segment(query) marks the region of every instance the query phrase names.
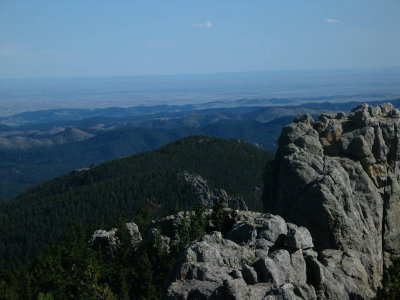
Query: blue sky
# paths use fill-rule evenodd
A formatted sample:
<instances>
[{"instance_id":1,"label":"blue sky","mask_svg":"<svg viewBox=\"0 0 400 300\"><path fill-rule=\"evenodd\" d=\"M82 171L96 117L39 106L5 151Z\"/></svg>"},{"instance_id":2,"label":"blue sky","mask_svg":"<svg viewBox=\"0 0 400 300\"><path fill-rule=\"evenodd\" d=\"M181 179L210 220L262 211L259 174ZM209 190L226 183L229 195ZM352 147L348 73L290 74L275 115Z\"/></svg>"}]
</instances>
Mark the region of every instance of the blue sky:
<instances>
[{"instance_id":1,"label":"blue sky","mask_svg":"<svg viewBox=\"0 0 400 300\"><path fill-rule=\"evenodd\" d=\"M118 0L0 0L0 77L67 77L144 75L287 70L400 66L400 1L338 0L262 0L230 1L218 0L209 1L137 0L126 1Z\"/></svg>"}]
</instances>

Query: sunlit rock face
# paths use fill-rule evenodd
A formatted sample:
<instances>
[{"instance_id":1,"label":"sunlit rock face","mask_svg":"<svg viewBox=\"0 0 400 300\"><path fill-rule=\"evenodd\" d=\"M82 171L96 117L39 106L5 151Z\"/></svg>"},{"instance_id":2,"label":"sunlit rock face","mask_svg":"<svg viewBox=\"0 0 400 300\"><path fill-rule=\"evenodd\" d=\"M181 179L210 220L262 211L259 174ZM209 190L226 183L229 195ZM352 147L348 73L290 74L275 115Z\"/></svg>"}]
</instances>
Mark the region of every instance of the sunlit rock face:
<instances>
[{"instance_id":1,"label":"sunlit rock face","mask_svg":"<svg viewBox=\"0 0 400 300\"><path fill-rule=\"evenodd\" d=\"M348 115L343 113L323 114L315 121L308 115L299 116L290 124L283 128L280 138L276 159L267 165L264 177L264 211L280 215L287 221L306 227L311 233L316 250L321 254L323 264L332 271L340 264L346 263L348 267L341 270L348 275L354 271L353 278L367 279L369 287L375 292L380 283L384 266L390 263L392 257L400 254L400 146L400 112L390 104L371 106L365 104L357 107ZM341 276L342 272L337 272L335 276Z\"/></svg>"},{"instance_id":2,"label":"sunlit rock face","mask_svg":"<svg viewBox=\"0 0 400 300\"><path fill-rule=\"evenodd\" d=\"M185 249L173 274L163 299L173 300L182 299L229 299L252 300L283 299L293 300L308 299L371 299L375 292L369 287L368 273L361 261L358 252L349 250L345 251L332 249L326 250L319 254L313 249L314 244L310 233L306 228L289 223L279 216L266 213L261 213L246 211L235 211L230 214L233 225L225 236L218 232L207 234L200 240L195 242Z\"/></svg>"}]
</instances>

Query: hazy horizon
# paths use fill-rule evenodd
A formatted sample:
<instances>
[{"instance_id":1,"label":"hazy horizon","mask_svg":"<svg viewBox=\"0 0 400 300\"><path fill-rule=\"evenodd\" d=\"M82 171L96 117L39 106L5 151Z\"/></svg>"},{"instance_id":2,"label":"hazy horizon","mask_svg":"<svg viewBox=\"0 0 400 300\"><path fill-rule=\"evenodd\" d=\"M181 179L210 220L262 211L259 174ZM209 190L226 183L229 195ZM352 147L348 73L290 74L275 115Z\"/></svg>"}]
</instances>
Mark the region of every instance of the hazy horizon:
<instances>
[{"instance_id":1,"label":"hazy horizon","mask_svg":"<svg viewBox=\"0 0 400 300\"><path fill-rule=\"evenodd\" d=\"M229 75L236 74L249 74L276 73L280 73L284 72L286 73L293 72L291 73L302 72L329 72L342 71L346 72L351 71L362 71L381 70L400 69L400 63L399 65L387 66L361 67L348 67L326 68L320 68L288 69L257 70L234 71L230 72L229 71L213 72L187 73L176 73L156 74L158 73L150 74L137 74L115 75L108 75L79 76L75 76L35 77L0 77L0 81L17 80L42 80L75 79L112 79L135 78L177 77L184 76L194 77L197 76Z\"/></svg>"},{"instance_id":2,"label":"hazy horizon","mask_svg":"<svg viewBox=\"0 0 400 300\"><path fill-rule=\"evenodd\" d=\"M74 78L32 78L0 79L0 116L6 116L25 111L65 108L91 108L124 107L143 105L155 105L172 104L176 105L195 104L202 104L214 101L223 101L227 106L230 102L242 99L263 99L282 98L291 100L295 103L314 101L319 97L330 97L329 99L336 102L353 101L385 100L400 97L400 68L395 67L387 68L371 68L345 69L248 72L220 73L206 74L141 76Z\"/></svg>"},{"instance_id":3,"label":"hazy horizon","mask_svg":"<svg viewBox=\"0 0 400 300\"><path fill-rule=\"evenodd\" d=\"M259 99L280 98L300 100L326 96L336 101L344 101L349 98L368 99L399 97L400 75L400 1L393 0L377 1L370 0L290 1L257 0L251 1L231 0L211 1L155 0L145 1L75 0L63 1L41 0L2 0L0 6L0 117L24 111L60 108L95 108L166 104L186 105L217 101L233 101L241 99Z\"/></svg>"}]
</instances>

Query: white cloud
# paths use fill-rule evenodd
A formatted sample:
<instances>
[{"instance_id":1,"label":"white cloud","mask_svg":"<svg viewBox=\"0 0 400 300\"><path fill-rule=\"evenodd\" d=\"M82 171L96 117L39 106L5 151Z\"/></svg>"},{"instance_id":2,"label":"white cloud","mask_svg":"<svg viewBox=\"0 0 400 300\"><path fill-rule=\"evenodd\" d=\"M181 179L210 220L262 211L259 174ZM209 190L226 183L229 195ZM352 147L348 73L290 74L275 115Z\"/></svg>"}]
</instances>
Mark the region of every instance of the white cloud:
<instances>
[{"instance_id":1,"label":"white cloud","mask_svg":"<svg viewBox=\"0 0 400 300\"><path fill-rule=\"evenodd\" d=\"M326 19L325 22L328 23L332 23L336 24L341 23L341 21L337 19Z\"/></svg>"},{"instance_id":2,"label":"white cloud","mask_svg":"<svg viewBox=\"0 0 400 300\"><path fill-rule=\"evenodd\" d=\"M213 23L211 21L207 21L204 23L199 24L195 24L191 25L194 27L203 28L211 28L213 27Z\"/></svg>"}]
</instances>

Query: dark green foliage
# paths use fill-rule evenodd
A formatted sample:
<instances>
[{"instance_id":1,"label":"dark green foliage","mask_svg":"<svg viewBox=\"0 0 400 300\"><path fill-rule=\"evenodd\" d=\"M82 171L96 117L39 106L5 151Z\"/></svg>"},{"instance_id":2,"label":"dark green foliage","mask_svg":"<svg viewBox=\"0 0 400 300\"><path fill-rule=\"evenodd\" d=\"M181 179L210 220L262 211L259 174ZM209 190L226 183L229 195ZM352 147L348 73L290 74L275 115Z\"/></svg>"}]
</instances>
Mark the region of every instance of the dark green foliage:
<instances>
[{"instance_id":1,"label":"dark green foliage","mask_svg":"<svg viewBox=\"0 0 400 300\"><path fill-rule=\"evenodd\" d=\"M195 207L194 214L191 219L191 236L192 236L190 240L196 240L203 236L207 227L207 220L203 217L204 211L205 213L205 208L202 204L198 203Z\"/></svg>"},{"instance_id":2,"label":"dark green foliage","mask_svg":"<svg viewBox=\"0 0 400 300\"><path fill-rule=\"evenodd\" d=\"M232 218L229 217L230 211L226 210L226 206L224 198L220 198L218 202L214 203L211 219L213 224L214 230L221 231L224 235L230 227L234 224L230 223L232 222Z\"/></svg>"},{"instance_id":3,"label":"dark green foliage","mask_svg":"<svg viewBox=\"0 0 400 300\"><path fill-rule=\"evenodd\" d=\"M179 246L180 246L179 250L187 245L192 241L196 240L202 237L205 233L208 228L207 222L203 215L205 211L205 207L200 204L196 204L194 212L187 212L189 211L184 212L185 216L182 220L180 224L179 231L180 242Z\"/></svg>"},{"instance_id":4,"label":"dark green foliage","mask_svg":"<svg viewBox=\"0 0 400 300\"><path fill-rule=\"evenodd\" d=\"M32 148L24 150L0 150L0 202L10 199L33 186L76 169L102 163L109 160L141 152L155 149L180 138L196 134L201 134L224 138L234 138L258 144L262 149L275 150L278 137L283 125L290 122L292 118L286 120L267 122L268 123L249 120L231 120L221 121L202 127L187 127L171 128L166 130L162 129L132 128L121 130L115 130L101 134L87 140L54 146Z\"/></svg>"},{"instance_id":5,"label":"dark green foliage","mask_svg":"<svg viewBox=\"0 0 400 300\"><path fill-rule=\"evenodd\" d=\"M40 257L28 264L17 268L9 267L0 271L0 299L23 299L32 300L41 299L45 300L62 299L88 299L155 300L160 299L167 283L167 278L173 267L179 254L186 246L205 233L206 228L203 216L204 208L198 205L194 213L187 213L188 234L179 246L174 248L168 254L161 246L161 240L157 238L155 244L151 244L149 240L145 240L136 247L132 247L129 234L123 223L118 229L118 237L120 245L112 256L106 249L96 250L88 247L89 235L80 228L75 227L60 240L49 245ZM142 231L143 228L148 228L151 222L148 218L148 211L144 209L132 219L144 227L140 229L145 236L147 231Z\"/></svg>"},{"instance_id":6,"label":"dark green foliage","mask_svg":"<svg viewBox=\"0 0 400 300\"><path fill-rule=\"evenodd\" d=\"M38 147L25 150L0 150L0 202L16 196L20 193L28 188L57 176L61 175L76 169L102 163L109 160L141 152L155 149L181 137L173 133L140 128L125 130L116 130L108 133L102 134L87 140L60 145L47 147Z\"/></svg>"},{"instance_id":7,"label":"dark green foliage","mask_svg":"<svg viewBox=\"0 0 400 300\"><path fill-rule=\"evenodd\" d=\"M382 283L382 288L379 289L376 299L379 300L395 300L400 299L400 258L398 258L393 261L393 264L385 271Z\"/></svg>"},{"instance_id":8,"label":"dark green foliage","mask_svg":"<svg viewBox=\"0 0 400 300\"><path fill-rule=\"evenodd\" d=\"M187 209L197 202L194 188L178 177L177 173L183 170L200 175L207 179L210 188L224 188L230 195L243 197L250 209L261 210L261 201L254 191L255 187L262 187L262 174L264 165L272 158L272 154L246 143L235 140L225 140L200 136L186 138L156 150L117 160L95 167L87 171L75 172L40 185L11 201L0 204L0 258L3 262L12 263L24 262L37 255L48 241L56 239L74 224L81 224L90 230L114 224L119 220L128 220L140 209L147 209L147 219L168 214L176 207Z\"/></svg>"},{"instance_id":9,"label":"dark green foliage","mask_svg":"<svg viewBox=\"0 0 400 300\"><path fill-rule=\"evenodd\" d=\"M99 268L86 245L86 237L84 232L78 228L74 228L59 241L52 244L46 248L43 254L28 265L15 270L10 267L6 270L0 276L4 284L0 289L2 295L8 295L1 299L20 299L21 295L25 295L23 299L35 299L39 298L46 299L71 299L81 295L90 299L96 299L89 297L91 289L102 288L97 286L99 278ZM4 273L10 274L7 277ZM1 289L5 289L4 293Z\"/></svg>"}]
</instances>

